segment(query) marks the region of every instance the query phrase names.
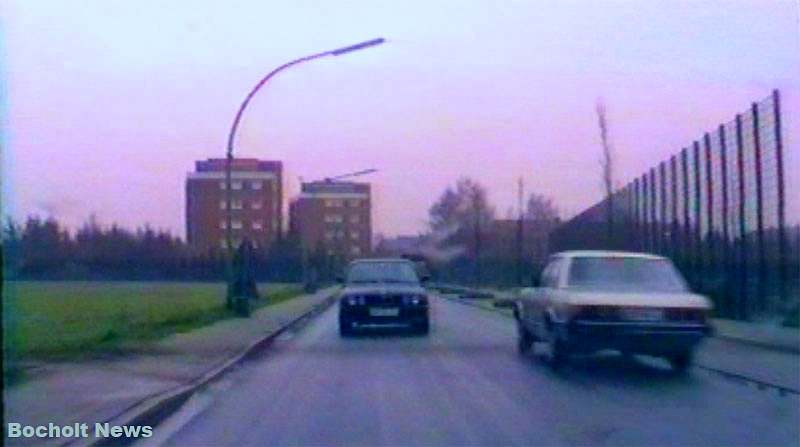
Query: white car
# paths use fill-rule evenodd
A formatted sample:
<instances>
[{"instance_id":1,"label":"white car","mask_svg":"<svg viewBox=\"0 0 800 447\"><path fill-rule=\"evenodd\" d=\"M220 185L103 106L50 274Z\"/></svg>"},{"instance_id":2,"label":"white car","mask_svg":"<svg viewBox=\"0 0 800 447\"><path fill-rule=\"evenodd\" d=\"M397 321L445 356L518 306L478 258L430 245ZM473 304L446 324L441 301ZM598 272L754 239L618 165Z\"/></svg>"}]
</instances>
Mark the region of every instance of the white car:
<instances>
[{"instance_id":1,"label":"white car","mask_svg":"<svg viewBox=\"0 0 800 447\"><path fill-rule=\"evenodd\" d=\"M666 357L676 370L683 370L690 365L694 348L711 330L708 320L711 304L706 297L690 292L684 280L671 261L663 257L646 254L602 251L573 251L554 254L543 271L538 287L523 289L515 305L514 313L518 324L518 348L521 353L527 352L536 341L547 343L546 357L553 366L558 365L572 353L590 353L607 349L617 350L625 354L642 354Z\"/></svg>"}]
</instances>

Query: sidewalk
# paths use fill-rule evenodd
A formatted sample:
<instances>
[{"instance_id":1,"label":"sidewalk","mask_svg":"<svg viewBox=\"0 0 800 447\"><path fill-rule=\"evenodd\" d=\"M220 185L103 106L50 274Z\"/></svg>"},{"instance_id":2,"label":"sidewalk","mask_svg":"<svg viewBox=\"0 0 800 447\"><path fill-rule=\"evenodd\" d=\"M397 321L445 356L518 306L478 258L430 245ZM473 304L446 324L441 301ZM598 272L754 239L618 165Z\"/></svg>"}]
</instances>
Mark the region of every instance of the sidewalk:
<instances>
[{"instance_id":1,"label":"sidewalk","mask_svg":"<svg viewBox=\"0 0 800 447\"><path fill-rule=\"evenodd\" d=\"M30 373L30 379L19 385L5 390L5 421L32 425L45 425L51 422L58 425L66 425L78 422L92 424L112 419L148 398L174 390L198 378L242 353L257 340L264 338L327 300L335 289L328 288L311 295L306 295L261 308L248 319L232 318L190 332L175 334L143 348L139 352L121 357L74 363L59 363L47 364ZM23 445L42 444L35 440L5 439L9 445ZM53 440L50 445L64 444L66 440Z\"/></svg>"},{"instance_id":2,"label":"sidewalk","mask_svg":"<svg viewBox=\"0 0 800 447\"><path fill-rule=\"evenodd\" d=\"M783 327L770 323L754 323L722 319L713 319L712 324L716 331L715 336L727 340L744 343L759 347L781 351L794 354L800 354L800 329L794 328Z\"/></svg>"}]
</instances>

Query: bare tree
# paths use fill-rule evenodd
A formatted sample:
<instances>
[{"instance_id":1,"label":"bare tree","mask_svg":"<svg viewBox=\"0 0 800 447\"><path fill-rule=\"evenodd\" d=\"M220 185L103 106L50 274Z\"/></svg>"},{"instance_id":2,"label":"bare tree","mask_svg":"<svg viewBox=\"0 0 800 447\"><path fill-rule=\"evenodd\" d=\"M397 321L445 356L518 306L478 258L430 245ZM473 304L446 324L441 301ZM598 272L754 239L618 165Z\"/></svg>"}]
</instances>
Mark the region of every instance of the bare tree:
<instances>
[{"instance_id":1,"label":"bare tree","mask_svg":"<svg viewBox=\"0 0 800 447\"><path fill-rule=\"evenodd\" d=\"M606 218L608 230L608 242L612 243L614 236L613 201L614 187L614 170L615 160L613 148L610 141L608 124L605 105L602 99L598 99L596 105L602 148L602 157L600 162L602 169L602 179L606 200Z\"/></svg>"}]
</instances>

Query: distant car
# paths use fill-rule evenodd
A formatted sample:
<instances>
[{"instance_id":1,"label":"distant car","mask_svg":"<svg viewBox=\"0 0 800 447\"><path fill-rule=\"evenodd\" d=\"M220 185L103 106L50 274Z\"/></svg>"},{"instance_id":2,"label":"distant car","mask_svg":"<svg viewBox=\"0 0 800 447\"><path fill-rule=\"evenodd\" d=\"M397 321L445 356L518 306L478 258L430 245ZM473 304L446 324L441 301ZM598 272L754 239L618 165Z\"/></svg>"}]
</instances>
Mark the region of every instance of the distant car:
<instances>
[{"instance_id":1,"label":"distant car","mask_svg":"<svg viewBox=\"0 0 800 447\"><path fill-rule=\"evenodd\" d=\"M414 263L404 259L365 259L351 262L347 269L346 277L342 278L345 286L340 295L339 304L339 327L341 336L348 336L362 330L377 329L409 329L421 334L427 334L430 328L428 296L416 272Z\"/></svg>"},{"instance_id":2,"label":"distant car","mask_svg":"<svg viewBox=\"0 0 800 447\"><path fill-rule=\"evenodd\" d=\"M682 276L668 259L653 255L622 252L592 251L572 251L553 255L541 276L539 287L522 289L514 313L517 320L519 352L527 352L537 340L546 343L548 349L546 357L554 366L560 364L572 353L588 353L608 349L617 350L625 354L641 354L666 357L676 370L684 370L691 364L694 347L712 330L707 319L711 306L707 298L690 292Z\"/></svg>"}]
</instances>

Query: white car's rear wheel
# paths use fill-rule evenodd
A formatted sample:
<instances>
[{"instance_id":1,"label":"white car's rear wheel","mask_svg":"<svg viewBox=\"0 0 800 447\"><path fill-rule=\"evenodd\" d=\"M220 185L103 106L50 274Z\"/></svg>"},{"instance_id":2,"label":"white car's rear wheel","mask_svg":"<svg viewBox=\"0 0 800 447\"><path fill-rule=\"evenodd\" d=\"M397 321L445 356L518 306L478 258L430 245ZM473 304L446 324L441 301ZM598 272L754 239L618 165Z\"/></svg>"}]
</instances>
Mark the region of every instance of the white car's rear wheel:
<instances>
[{"instance_id":1,"label":"white car's rear wheel","mask_svg":"<svg viewBox=\"0 0 800 447\"><path fill-rule=\"evenodd\" d=\"M518 353L523 354L528 353L531 349L534 343L534 339L530 332L526 329L518 321L518 332L517 347Z\"/></svg>"},{"instance_id":2,"label":"white car's rear wheel","mask_svg":"<svg viewBox=\"0 0 800 447\"><path fill-rule=\"evenodd\" d=\"M566 362L568 355L566 348L558 336L555 330L551 327L546 331L545 348L544 358L549 365L554 368L558 368Z\"/></svg>"},{"instance_id":3,"label":"white car's rear wheel","mask_svg":"<svg viewBox=\"0 0 800 447\"><path fill-rule=\"evenodd\" d=\"M691 351L687 351L681 353L670 356L668 359L674 371L680 373L684 372L691 366L693 358Z\"/></svg>"}]
</instances>

